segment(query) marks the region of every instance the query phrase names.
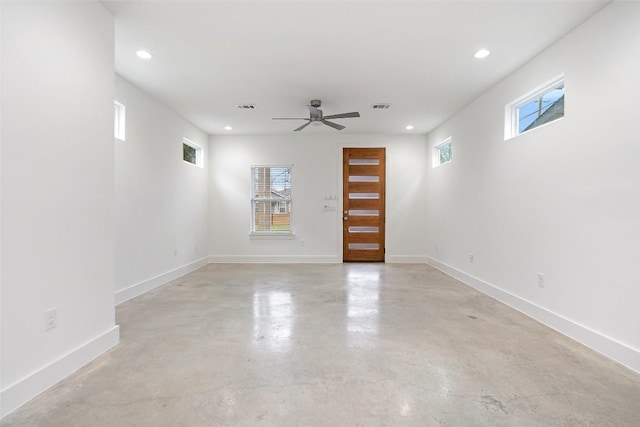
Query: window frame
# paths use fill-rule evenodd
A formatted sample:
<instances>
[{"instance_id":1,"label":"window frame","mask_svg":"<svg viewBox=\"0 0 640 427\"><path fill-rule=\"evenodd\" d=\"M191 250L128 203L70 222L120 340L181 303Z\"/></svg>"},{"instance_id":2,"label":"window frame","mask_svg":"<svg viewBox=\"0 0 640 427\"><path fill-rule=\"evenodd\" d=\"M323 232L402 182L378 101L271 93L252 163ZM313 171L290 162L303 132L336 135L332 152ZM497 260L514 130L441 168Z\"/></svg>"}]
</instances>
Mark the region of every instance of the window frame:
<instances>
[{"instance_id":1,"label":"window frame","mask_svg":"<svg viewBox=\"0 0 640 427\"><path fill-rule=\"evenodd\" d=\"M202 147L185 137L183 137L182 144L183 149L182 154L183 154L182 159L184 163L201 168L203 168L203 154ZM191 147L195 150L196 158L196 162L194 163L188 161L184 159L184 145Z\"/></svg>"},{"instance_id":2,"label":"window frame","mask_svg":"<svg viewBox=\"0 0 640 427\"><path fill-rule=\"evenodd\" d=\"M432 167L436 167L451 163L452 159L452 137L450 136L434 146L433 157ZM451 146L450 147L450 159L444 162L440 162L440 154L442 147L447 145Z\"/></svg>"},{"instance_id":3,"label":"window frame","mask_svg":"<svg viewBox=\"0 0 640 427\"><path fill-rule=\"evenodd\" d=\"M126 141L126 106L120 102L114 100L114 138L122 141Z\"/></svg>"},{"instance_id":4,"label":"window frame","mask_svg":"<svg viewBox=\"0 0 640 427\"><path fill-rule=\"evenodd\" d=\"M253 238L294 238L293 192L293 164L269 164L267 165L251 165L250 170L250 220L249 235ZM254 172L256 168L280 168L289 169L289 196L281 199L263 198L253 197L256 193L256 189L254 181ZM268 201L280 203L285 202L289 204L289 230L278 230L274 231L270 230L255 230L256 201ZM273 207L270 207L271 214L273 214Z\"/></svg>"},{"instance_id":5,"label":"window frame","mask_svg":"<svg viewBox=\"0 0 640 427\"><path fill-rule=\"evenodd\" d=\"M519 130L519 109L534 100L541 97L562 85L566 93L566 85L564 72L514 100L505 106L505 140L511 139L518 136L529 132L555 122L564 118L564 109L563 116L546 123L542 124L521 132Z\"/></svg>"}]
</instances>

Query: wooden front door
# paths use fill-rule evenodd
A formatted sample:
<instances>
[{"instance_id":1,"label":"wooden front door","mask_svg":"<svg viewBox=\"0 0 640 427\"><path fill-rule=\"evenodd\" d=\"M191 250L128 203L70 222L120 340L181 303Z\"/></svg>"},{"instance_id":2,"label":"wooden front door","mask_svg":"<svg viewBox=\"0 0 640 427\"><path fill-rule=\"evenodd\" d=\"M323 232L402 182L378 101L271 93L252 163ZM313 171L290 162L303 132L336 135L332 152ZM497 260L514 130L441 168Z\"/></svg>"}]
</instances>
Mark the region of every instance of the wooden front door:
<instances>
[{"instance_id":1,"label":"wooden front door","mask_svg":"<svg viewBox=\"0 0 640 427\"><path fill-rule=\"evenodd\" d=\"M343 261L361 261L384 262L385 256L385 148L343 148Z\"/></svg>"}]
</instances>

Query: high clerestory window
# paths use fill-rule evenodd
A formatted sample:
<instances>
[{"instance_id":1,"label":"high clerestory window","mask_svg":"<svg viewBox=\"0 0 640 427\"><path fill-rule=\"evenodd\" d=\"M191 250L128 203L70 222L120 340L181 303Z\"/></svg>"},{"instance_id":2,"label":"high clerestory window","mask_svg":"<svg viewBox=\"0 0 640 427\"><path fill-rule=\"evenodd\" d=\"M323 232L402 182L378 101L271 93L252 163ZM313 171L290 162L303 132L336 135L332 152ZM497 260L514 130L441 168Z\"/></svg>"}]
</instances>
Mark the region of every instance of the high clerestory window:
<instances>
[{"instance_id":1,"label":"high clerestory window","mask_svg":"<svg viewBox=\"0 0 640 427\"><path fill-rule=\"evenodd\" d=\"M435 146L434 148L433 161L433 167L439 166L446 163L450 162L452 159L452 139L453 138L449 137Z\"/></svg>"},{"instance_id":2,"label":"high clerestory window","mask_svg":"<svg viewBox=\"0 0 640 427\"><path fill-rule=\"evenodd\" d=\"M543 85L524 95L506 106L506 116L505 139L508 139L564 117L565 91L564 75L561 75Z\"/></svg>"},{"instance_id":3,"label":"high clerestory window","mask_svg":"<svg viewBox=\"0 0 640 427\"><path fill-rule=\"evenodd\" d=\"M114 138L125 141L125 124L126 112L125 105L117 101L114 101Z\"/></svg>"},{"instance_id":4,"label":"high clerestory window","mask_svg":"<svg viewBox=\"0 0 640 427\"><path fill-rule=\"evenodd\" d=\"M292 224L291 217L292 209L291 184L292 166L251 166L251 234L275 235L280 234L292 234Z\"/></svg>"},{"instance_id":5,"label":"high clerestory window","mask_svg":"<svg viewBox=\"0 0 640 427\"><path fill-rule=\"evenodd\" d=\"M202 149L203 148L191 141L186 138L183 138L183 160L188 163L192 164L199 167L203 167Z\"/></svg>"}]
</instances>

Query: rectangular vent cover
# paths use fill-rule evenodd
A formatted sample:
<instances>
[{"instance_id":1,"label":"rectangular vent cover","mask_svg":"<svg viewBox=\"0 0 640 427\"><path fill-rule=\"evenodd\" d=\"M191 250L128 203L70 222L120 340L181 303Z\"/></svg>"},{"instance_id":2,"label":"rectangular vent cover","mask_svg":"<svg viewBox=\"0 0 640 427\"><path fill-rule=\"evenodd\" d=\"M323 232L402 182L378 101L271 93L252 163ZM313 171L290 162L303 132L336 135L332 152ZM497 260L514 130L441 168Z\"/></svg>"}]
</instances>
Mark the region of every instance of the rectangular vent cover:
<instances>
[{"instance_id":1,"label":"rectangular vent cover","mask_svg":"<svg viewBox=\"0 0 640 427\"><path fill-rule=\"evenodd\" d=\"M388 109L390 108L390 104L386 103L383 103L379 104L372 104L371 108L374 109Z\"/></svg>"},{"instance_id":2,"label":"rectangular vent cover","mask_svg":"<svg viewBox=\"0 0 640 427\"><path fill-rule=\"evenodd\" d=\"M237 104L236 107L240 109L247 110L251 110L256 109L256 105L254 104Z\"/></svg>"}]
</instances>

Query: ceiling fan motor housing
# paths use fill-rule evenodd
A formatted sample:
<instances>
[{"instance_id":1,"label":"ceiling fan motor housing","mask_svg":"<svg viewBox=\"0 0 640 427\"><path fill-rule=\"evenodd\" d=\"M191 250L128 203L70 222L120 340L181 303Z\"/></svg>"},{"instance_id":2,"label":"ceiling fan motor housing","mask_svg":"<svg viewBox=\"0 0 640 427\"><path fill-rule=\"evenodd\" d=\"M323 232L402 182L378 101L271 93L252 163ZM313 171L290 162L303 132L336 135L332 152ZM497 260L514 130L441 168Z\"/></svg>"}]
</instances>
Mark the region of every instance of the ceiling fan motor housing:
<instances>
[{"instance_id":1,"label":"ceiling fan motor housing","mask_svg":"<svg viewBox=\"0 0 640 427\"><path fill-rule=\"evenodd\" d=\"M316 113L315 116L312 112L310 115L310 120L313 121L322 121L323 119L323 114L322 110L316 109L315 112Z\"/></svg>"}]
</instances>

